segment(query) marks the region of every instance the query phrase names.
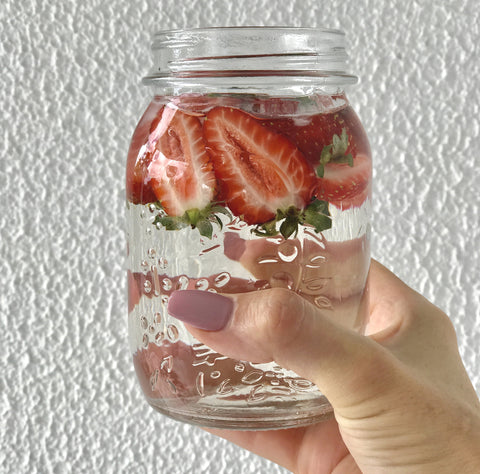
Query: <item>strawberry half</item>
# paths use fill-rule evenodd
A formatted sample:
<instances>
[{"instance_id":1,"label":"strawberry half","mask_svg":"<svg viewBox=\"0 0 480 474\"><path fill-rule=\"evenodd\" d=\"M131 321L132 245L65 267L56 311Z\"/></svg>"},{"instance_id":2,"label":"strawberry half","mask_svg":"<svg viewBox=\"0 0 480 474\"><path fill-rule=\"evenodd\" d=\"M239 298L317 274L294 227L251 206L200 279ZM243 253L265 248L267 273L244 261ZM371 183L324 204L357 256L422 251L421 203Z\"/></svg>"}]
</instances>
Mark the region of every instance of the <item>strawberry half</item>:
<instances>
[{"instance_id":1,"label":"strawberry half","mask_svg":"<svg viewBox=\"0 0 480 474\"><path fill-rule=\"evenodd\" d=\"M366 134L360 121L352 107L348 106L333 113L321 113L313 115L298 115L295 117L286 117L263 119L261 123L275 131L282 134L291 140L303 154L308 161L315 167L318 163L322 152L325 146L332 144L334 135L341 136L343 130L345 130L349 139L349 144L346 153L350 153L354 156L358 153L362 153L370 155L370 148Z\"/></svg>"},{"instance_id":2,"label":"strawberry half","mask_svg":"<svg viewBox=\"0 0 480 474\"><path fill-rule=\"evenodd\" d=\"M132 138L128 154L126 170L126 196L129 201L135 204L148 204L156 201L157 199L150 185L150 179L148 173L148 167L152 157L152 153L148 153L146 149L150 142L149 138L157 126L162 115L163 105L160 101L154 100L149 105L139 122L136 128Z\"/></svg>"},{"instance_id":3,"label":"strawberry half","mask_svg":"<svg viewBox=\"0 0 480 474\"><path fill-rule=\"evenodd\" d=\"M177 230L189 226L198 229L201 235L211 238L213 234L212 222L221 228L223 224L217 214L221 213L230 216L224 207L213 204L212 200L215 192L216 180L211 161L206 151L203 136L201 121L196 117L171 108L166 106L156 127L150 134L148 142L145 146L145 161L148 165L147 169L150 185L155 195L160 212L154 220L154 224L163 226L168 230Z\"/></svg>"},{"instance_id":4,"label":"strawberry half","mask_svg":"<svg viewBox=\"0 0 480 474\"><path fill-rule=\"evenodd\" d=\"M212 169L212 164L206 152L202 132L202 127L198 118L166 107L156 129L151 135L153 143L149 152L153 154L148 169L152 188L167 215L172 216L181 216L186 212L192 209L203 209L210 204L214 194L215 184L215 176Z\"/></svg>"},{"instance_id":5,"label":"strawberry half","mask_svg":"<svg viewBox=\"0 0 480 474\"><path fill-rule=\"evenodd\" d=\"M370 157L364 154L360 154L353 158L351 165L347 163L336 163L332 162L328 163L323 166L323 177L318 178L316 194L317 199L326 201L343 210L362 205L371 192L371 182L372 166Z\"/></svg>"},{"instance_id":6,"label":"strawberry half","mask_svg":"<svg viewBox=\"0 0 480 474\"><path fill-rule=\"evenodd\" d=\"M262 224L275 218L278 210L286 210L290 208L303 209L310 203L316 179L313 169L308 164L299 150L285 137L263 126L252 116L238 109L223 107L214 107L207 115L204 124L204 134L210 154L213 159L215 174L219 182L219 199L225 202L234 214L242 217L247 224Z\"/></svg>"}]
</instances>

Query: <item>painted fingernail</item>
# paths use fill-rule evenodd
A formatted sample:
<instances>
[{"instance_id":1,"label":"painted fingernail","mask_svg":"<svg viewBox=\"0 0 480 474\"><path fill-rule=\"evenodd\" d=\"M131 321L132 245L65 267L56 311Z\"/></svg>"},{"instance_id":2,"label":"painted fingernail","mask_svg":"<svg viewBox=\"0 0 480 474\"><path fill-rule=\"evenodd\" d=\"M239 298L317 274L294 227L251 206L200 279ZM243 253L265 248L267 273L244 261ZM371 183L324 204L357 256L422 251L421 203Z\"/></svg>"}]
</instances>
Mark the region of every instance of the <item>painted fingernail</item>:
<instances>
[{"instance_id":1,"label":"painted fingernail","mask_svg":"<svg viewBox=\"0 0 480 474\"><path fill-rule=\"evenodd\" d=\"M206 291L194 290L180 290L172 293L169 299L168 306L168 310L169 314L180 320L197 328L209 331L217 331L223 329L231 318L233 311L233 300L222 295Z\"/></svg>"}]
</instances>

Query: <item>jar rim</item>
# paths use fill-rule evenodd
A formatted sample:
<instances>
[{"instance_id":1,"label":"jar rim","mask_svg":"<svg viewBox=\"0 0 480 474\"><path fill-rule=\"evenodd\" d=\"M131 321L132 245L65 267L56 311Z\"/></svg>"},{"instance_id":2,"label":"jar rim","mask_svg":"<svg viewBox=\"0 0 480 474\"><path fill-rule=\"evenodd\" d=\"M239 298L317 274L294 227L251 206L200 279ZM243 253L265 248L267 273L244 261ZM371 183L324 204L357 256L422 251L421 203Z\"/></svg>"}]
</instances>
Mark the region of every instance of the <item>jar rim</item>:
<instances>
[{"instance_id":1,"label":"jar rim","mask_svg":"<svg viewBox=\"0 0 480 474\"><path fill-rule=\"evenodd\" d=\"M301 76L310 83L320 77L322 81L341 85L357 83L357 77L346 73L345 33L337 29L282 26L235 26L233 27L215 27L184 29L173 29L156 32L153 36L152 49L154 56L154 68L142 81L147 84L156 83L174 78L178 80L186 79L190 80L195 77L239 77L272 76L284 75L296 77L297 82Z\"/></svg>"}]
</instances>

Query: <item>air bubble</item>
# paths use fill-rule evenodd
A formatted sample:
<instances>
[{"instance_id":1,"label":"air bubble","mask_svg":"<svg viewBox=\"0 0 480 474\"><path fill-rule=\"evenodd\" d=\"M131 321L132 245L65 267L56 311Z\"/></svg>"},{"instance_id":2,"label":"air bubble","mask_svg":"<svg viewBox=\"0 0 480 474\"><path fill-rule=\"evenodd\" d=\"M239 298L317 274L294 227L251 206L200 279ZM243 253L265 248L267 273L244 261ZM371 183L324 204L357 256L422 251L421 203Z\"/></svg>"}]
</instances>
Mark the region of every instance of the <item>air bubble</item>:
<instances>
[{"instance_id":1,"label":"air bubble","mask_svg":"<svg viewBox=\"0 0 480 474\"><path fill-rule=\"evenodd\" d=\"M213 379L217 379L221 376L221 372L219 371L213 371L210 375L211 378Z\"/></svg>"},{"instance_id":2,"label":"air bubble","mask_svg":"<svg viewBox=\"0 0 480 474\"><path fill-rule=\"evenodd\" d=\"M148 329L148 330L150 334L154 334L156 329L154 325L150 325Z\"/></svg>"},{"instance_id":3,"label":"air bubble","mask_svg":"<svg viewBox=\"0 0 480 474\"><path fill-rule=\"evenodd\" d=\"M147 348L149 344L149 339L148 335L144 334L143 338L142 339L142 343L144 348Z\"/></svg>"},{"instance_id":4,"label":"air bubble","mask_svg":"<svg viewBox=\"0 0 480 474\"><path fill-rule=\"evenodd\" d=\"M141 316L140 321L141 326L143 330L146 330L148 326L148 321L146 317L145 316Z\"/></svg>"},{"instance_id":5,"label":"air bubble","mask_svg":"<svg viewBox=\"0 0 480 474\"><path fill-rule=\"evenodd\" d=\"M156 205L154 203L150 203L148 207L150 212L153 213L155 213L157 209Z\"/></svg>"},{"instance_id":6,"label":"air bubble","mask_svg":"<svg viewBox=\"0 0 480 474\"><path fill-rule=\"evenodd\" d=\"M161 285L163 290L168 292L169 291L171 290L173 285L172 286L172 281L168 278L164 278Z\"/></svg>"},{"instance_id":7,"label":"air bubble","mask_svg":"<svg viewBox=\"0 0 480 474\"><path fill-rule=\"evenodd\" d=\"M158 260L158 264L160 269L166 269L168 265L168 260L164 257L160 257Z\"/></svg>"},{"instance_id":8,"label":"air bubble","mask_svg":"<svg viewBox=\"0 0 480 474\"><path fill-rule=\"evenodd\" d=\"M162 322L162 314L160 312L156 312L154 315L154 320L155 324L161 324Z\"/></svg>"},{"instance_id":9,"label":"air bubble","mask_svg":"<svg viewBox=\"0 0 480 474\"><path fill-rule=\"evenodd\" d=\"M164 333L162 332L158 332L155 336L155 343L158 345L160 345L162 340L164 339Z\"/></svg>"}]
</instances>

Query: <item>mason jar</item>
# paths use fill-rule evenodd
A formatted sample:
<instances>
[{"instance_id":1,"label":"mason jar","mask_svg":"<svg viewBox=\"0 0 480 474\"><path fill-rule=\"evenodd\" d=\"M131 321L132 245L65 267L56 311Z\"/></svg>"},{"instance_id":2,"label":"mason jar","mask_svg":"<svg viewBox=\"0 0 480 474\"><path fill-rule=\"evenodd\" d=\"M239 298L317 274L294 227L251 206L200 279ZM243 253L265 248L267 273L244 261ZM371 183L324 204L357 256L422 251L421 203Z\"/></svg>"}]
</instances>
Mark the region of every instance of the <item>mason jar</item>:
<instances>
[{"instance_id":1,"label":"mason jar","mask_svg":"<svg viewBox=\"0 0 480 474\"><path fill-rule=\"evenodd\" d=\"M366 282L370 259L371 183L372 169L370 147L364 130L346 95L346 88L356 82L356 77L347 73L343 33L337 30L297 28L241 27L162 31L153 37L154 68L142 81L151 91L151 101L135 129L128 155L126 176L129 310L129 343L138 380L149 404L162 413L178 420L209 427L241 429L273 429L306 425L332 416L331 405L314 384L275 363L228 359L192 337L181 322L166 311L171 292L189 289L227 294L262 291L280 286L300 295L324 314L352 330L363 332L367 316Z\"/></svg>"}]
</instances>

